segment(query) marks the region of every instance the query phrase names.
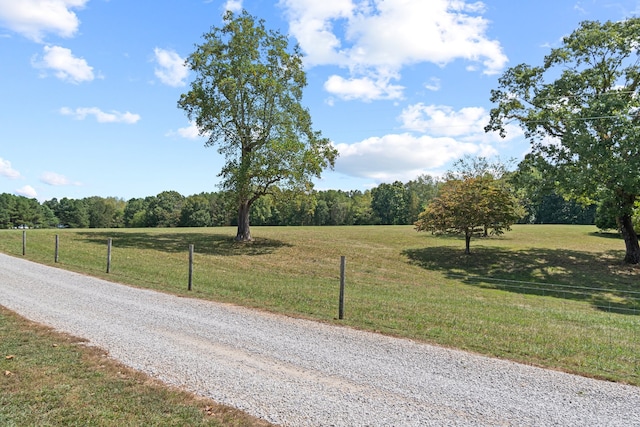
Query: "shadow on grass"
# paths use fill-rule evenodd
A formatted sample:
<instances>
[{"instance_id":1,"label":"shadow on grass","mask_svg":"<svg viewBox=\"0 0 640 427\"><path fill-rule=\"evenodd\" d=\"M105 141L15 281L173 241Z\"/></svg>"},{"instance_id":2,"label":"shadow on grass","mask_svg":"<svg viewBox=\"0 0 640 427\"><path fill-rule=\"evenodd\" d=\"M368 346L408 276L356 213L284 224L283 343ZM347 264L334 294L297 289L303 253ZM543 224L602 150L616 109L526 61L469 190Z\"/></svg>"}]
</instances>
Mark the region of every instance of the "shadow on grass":
<instances>
[{"instance_id":1,"label":"shadow on grass","mask_svg":"<svg viewBox=\"0 0 640 427\"><path fill-rule=\"evenodd\" d=\"M440 271L448 278L461 281L466 284L489 288L497 288L512 292L586 301L601 310L627 314L640 315L640 268L636 266L628 266L621 263L621 252L613 251L602 254L556 249L533 249L513 251L501 248L481 247L472 248L472 255L465 255L462 248L455 247L431 247L429 248L405 250L403 254L408 257L410 263L432 271Z\"/></svg>"},{"instance_id":2,"label":"shadow on grass","mask_svg":"<svg viewBox=\"0 0 640 427\"><path fill-rule=\"evenodd\" d=\"M141 232L122 232L111 231L107 232L81 232L77 234L83 236L87 242L103 244L112 237L114 248L126 248L156 250L173 253L179 253L188 251L189 245L194 244L194 252L207 255L230 256L248 255L253 256L270 254L282 247L288 247L292 245L273 239L256 238L253 242L240 243L235 241L233 237L226 235L210 233L185 233L180 231L160 233L154 232L147 233Z\"/></svg>"},{"instance_id":3,"label":"shadow on grass","mask_svg":"<svg viewBox=\"0 0 640 427\"><path fill-rule=\"evenodd\" d=\"M623 239L620 233L613 231L598 231L596 232L592 232L588 234L591 236L610 239L624 240Z\"/></svg>"}]
</instances>

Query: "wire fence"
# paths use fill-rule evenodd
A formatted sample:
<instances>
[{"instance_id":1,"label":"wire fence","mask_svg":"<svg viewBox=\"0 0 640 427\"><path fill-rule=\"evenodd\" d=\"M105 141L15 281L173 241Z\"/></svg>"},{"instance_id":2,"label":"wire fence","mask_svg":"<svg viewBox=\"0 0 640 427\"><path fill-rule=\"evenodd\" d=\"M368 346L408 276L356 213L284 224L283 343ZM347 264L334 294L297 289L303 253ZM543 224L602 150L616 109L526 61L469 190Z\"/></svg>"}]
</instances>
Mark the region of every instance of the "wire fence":
<instances>
[{"instance_id":1,"label":"wire fence","mask_svg":"<svg viewBox=\"0 0 640 427\"><path fill-rule=\"evenodd\" d=\"M585 284L581 286L556 283L527 281L449 272L444 274L448 279L478 287L495 290L500 293L482 301L462 301L469 296L457 296L453 292L449 298L461 300L457 307L468 307L474 304L485 304L493 319L461 318L461 314L453 315L451 321L455 327L462 326L479 334L506 334L500 345L505 346L503 354L523 354L542 355L550 360L569 360L576 354L580 353L581 363L593 367L592 372L611 372L609 377L640 384L640 291L634 290L633 285L598 287ZM342 256L340 270L340 296L338 304L339 319L343 318L345 292L349 294L349 289L345 289L345 257ZM184 259L184 269L189 271L188 290L192 288L193 264L193 245L189 245L189 258ZM487 340L486 348L487 354L502 354L495 348L496 340ZM110 238L105 249L107 268L109 274L111 261ZM505 323L520 322L524 327L510 329ZM55 260L57 263L59 241L56 234L55 247ZM22 252L24 256L26 245L26 234L23 233ZM563 334L561 328L572 328L571 333ZM521 295L516 298L503 292ZM126 274L116 272L116 277ZM528 341L523 351L523 341ZM497 304L501 310L494 310ZM589 368L579 372L589 372ZM503 311L500 304L505 304Z\"/></svg>"},{"instance_id":2,"label":"wire fence","mask_svg":"<svg viewBox=\"0 0 640 427\"><path fill-rule=\"evenodd\" d=\"M640 315L640 291L625 290L612 287L608 288L570 285L553 283L532 282L479 276L449 274L449 278L457 278L463 281L483 282L497 289L507 290L536 295L555 297L566 299L587 300L591 302L593 307L606 312L634 315Z\"/></svg>"},{"instance_id":3,"label":"wire fence","mask_svg":"<svg viewBox=\"0 0 640 427\"><path fill-rule=\"evenodd\" d=\"M523 301L520 312L523 317L520 321L529 325L533 330L530 335L532 352L536 348L543 348L548 357L570 358L578 353L582 353L583 363L596 367L602 372L609 372L614 377L623 372L624 380L637 384L640 379L640 291L624 289L614 285L610 287L597 287L513 280L500 278L458 274L451 274L447 277L480 287L518 294L535 299L537 307L543 301L541 308L534 310ZM557 333L558 325L573 329L575 333L563 335ZM566 341L559 340L557 336L575 337ZM510 299L512 305L517 304Z\"/></svg>"}]
</instances>

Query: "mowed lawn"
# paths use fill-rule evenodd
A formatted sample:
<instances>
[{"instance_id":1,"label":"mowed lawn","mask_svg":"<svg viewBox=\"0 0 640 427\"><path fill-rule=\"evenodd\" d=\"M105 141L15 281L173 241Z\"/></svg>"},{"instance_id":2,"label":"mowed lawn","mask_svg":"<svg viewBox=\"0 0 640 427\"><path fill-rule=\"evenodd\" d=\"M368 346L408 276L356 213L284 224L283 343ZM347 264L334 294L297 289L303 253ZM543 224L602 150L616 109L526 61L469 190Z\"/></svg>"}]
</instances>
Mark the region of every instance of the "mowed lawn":
<instances>
[{"instance_id":1,"label":"mowed lawn","mask_svg":"<svg viewBox=\"0 0 640 427\"><path fill-rule=\"evenodd\" d=\"M471 256L464 255L464 240L456 236L437 236L417 232L410 226L301 227L252 227L255 242L244 244L234 243L235 228L70 230L27 230L27 259L124 283L197 298L228 302L275 312L394 335L589 376L640 385L640 268L623 265L624 242L615 235L601 233L593 226L517 225L503 236L471 240ZM0 252L22 257L22 230L0 231ZM337 320L341 256L346 256L345 319ZM192 291L188 291L189 244L195 247ZM107 239L113 240L111 273L106 275ZM54 264L54 235L60 235L59 264Z\"/></svg>"}]
</instances>

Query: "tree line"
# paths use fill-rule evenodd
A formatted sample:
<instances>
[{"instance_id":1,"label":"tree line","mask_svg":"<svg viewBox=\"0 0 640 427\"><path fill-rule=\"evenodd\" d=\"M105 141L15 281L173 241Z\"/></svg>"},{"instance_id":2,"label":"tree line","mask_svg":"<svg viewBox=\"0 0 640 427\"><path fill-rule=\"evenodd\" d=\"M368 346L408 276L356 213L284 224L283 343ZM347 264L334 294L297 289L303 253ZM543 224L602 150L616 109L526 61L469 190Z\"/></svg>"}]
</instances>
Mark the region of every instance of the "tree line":
<instances>
[{"instance_id":1,"label":"tree line","mask_svg":"<svg viewBox=\"0 0 640 427\"><path fill-rule=\"evenodd\" d=\"M237 225L237 213L233 198L225 192L208 192L187 196L174 191L164 191L154 196L125 200L115 197L89 197L81 199L55 198L40 203L35 199L5 193L0 195L0 228L134 228L157 227L204 227ZM298 225L326 226L332 225L407 225L416 223L420 214L438 194L446 180L437 180L427 174L407 182L384 183L365 191L328 190L305 192L275 189L268 195L257 200L251 207L251 222L255 225L293 226ZM524 179L522 173L506 173L501 179L505 181L522 206L519 223L595 224L596 219L596 205L583 206L542 188L531 177Z\"/></svg>"}]
</instances>

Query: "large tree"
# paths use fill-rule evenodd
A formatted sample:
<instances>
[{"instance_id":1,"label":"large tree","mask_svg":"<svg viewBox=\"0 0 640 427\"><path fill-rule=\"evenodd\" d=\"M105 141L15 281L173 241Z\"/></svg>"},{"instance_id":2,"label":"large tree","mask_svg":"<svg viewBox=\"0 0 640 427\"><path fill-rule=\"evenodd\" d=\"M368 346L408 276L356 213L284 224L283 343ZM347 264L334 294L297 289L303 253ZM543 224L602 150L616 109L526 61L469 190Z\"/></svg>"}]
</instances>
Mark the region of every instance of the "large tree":
<instances>
[{"instance_id":1,"label":"large tree","mask_svg":"<svg viewBox=\"0 0 640 427\"><path fill-rule=\"evenodd\" d=\"M251 205L261 197L270 193L274 186L308 192L312 188L311 179L319 176L325 167L333 167L337 152L328 139L322 137L319 132L313 130L309 111L300 104L306 83L306 75L303 69L301 52L297 46L291 48L286 36L276 31L266 29L264 23L244 11L237 16L230 12L225 13L223 28L214 28L203 36L205 41L187 58L187 66L197 74L189 91L181 96L178 104L196 125L201 135L207 137L206 146L217 146L220 153L225 155L227 161L220 174L223 189L233 192L238 213L237 241L251 240L249 217Z\"/></svg>"},{"instance_id":2,"label":"large tree","mask_svg":"<svg viewBox=\"0 0 640 427\"><path fill-rule=\"evenodd\" d=\"M391 224L395 225L408 224L409 209L408 196L407 191L403 183L399 181L396 181L392 184L383 183L371 190L372 197L371 206L373 211L383 225L387 225Z\"/></svg>"},{"instance_id":3,"label":"large tree","mask_svg":"<svg viewBox=\"0 0 640 427\"><path fill-rule=\"evenodd\" d=\"M61 224L66 227L75 228L87 228L89 225L89 216L86 205L84 200L69 199L65 197L58 202L54 211L57 218L59 218Z\"/></svg>"},{"instance_id":4,"label":"large tree","mask_svg":"<svg viewBox=\"0 0 640 427\"><path fill-rule=\"evenodd\" d=\"M124 221L123 217L126 204L124 200L112 197L106 198L95 196L87 198L84 199L84 201L89 218L89 228L118 228L124 226Z\"/></svg>"},{"instance_id":5,"label":"large tree","mask_svg":"<svg viewBox=\"0 0 640 427\"><path fill-rule=\"evenodd\" d=\"M570 35L564 38L561 47L552 49L541 66L519 65L507 70L499 80L499 88L492 91L491 100L499 105L492 110L487 131L498 131L504 137L507 124L514 121L520 124L533 146L533 155L541 158L540 165L550 165L544 171L545 176L553 180L563 195L585 202L597 200L613 208L626 246L625 262L635 264L640 263L640 247L632 223L633 204L640 195L640 100L638 89L640 82L640 18L617 22L584 22Z\"/></svg>"},{"instance_id":6,"label":"large tree","mask_svg":"<svg viewBox=\"0 0 640 427\"><path fill-rule=\"evenodd\" d=\"M446 233L463 234L465 238L465 253L470 255L470 243L472 236L477 235L481 236L489 233L496 235L502 234L506 230L510 230L510 226L518 220L520 211L517 201L505 186L490 175L484 176L468 176L461 179L449 179L441 185L438 196L429 203L426 208L419 216L415 226L417 231L430 231L434 233Z\"/></svg>"},{"instance_id":7,"label":"large tree","mask_svg":"<svg viewBox=\"0 0 640 427\"><path fill-rule=\"evenodd\" d=\"M149 198L149 204L146 213L146 218L147 226L154 227L176 227L179 225L181 213L185 197L176 191L163 191L156 196Z\"/></svg>"}]
</instances>

